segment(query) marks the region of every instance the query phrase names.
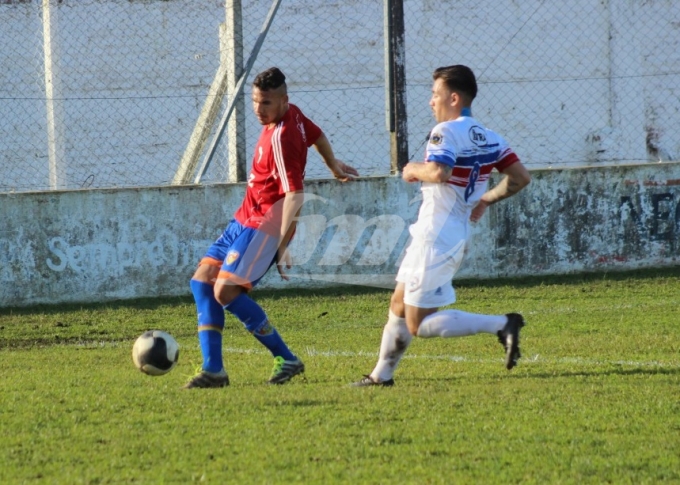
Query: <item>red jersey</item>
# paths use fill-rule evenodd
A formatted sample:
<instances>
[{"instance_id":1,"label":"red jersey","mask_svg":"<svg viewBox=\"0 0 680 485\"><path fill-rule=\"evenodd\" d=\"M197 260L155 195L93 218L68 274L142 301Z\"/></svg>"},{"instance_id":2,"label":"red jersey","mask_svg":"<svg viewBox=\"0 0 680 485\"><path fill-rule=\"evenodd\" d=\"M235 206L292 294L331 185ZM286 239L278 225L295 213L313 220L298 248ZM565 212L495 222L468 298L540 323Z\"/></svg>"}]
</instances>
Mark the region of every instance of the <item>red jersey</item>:
<instances>
[{"instance_id":1,"label":"red jersey","mask_svg":"<svg viewBox=\"0 0 680 485\"><path fill-rule=\"evenodd\" d=\"M266 232L278 232L280 227L282 200L287 192L302 190L308 150L317 140L322 133L321 129L305 116L297 106L289 103L289 108L279 122L272 128L265 126L257 142L244 200L234 216L236 220L244 226L259 229L266 220L268 228L262 227Z\"/></svg>"}]
</instances>

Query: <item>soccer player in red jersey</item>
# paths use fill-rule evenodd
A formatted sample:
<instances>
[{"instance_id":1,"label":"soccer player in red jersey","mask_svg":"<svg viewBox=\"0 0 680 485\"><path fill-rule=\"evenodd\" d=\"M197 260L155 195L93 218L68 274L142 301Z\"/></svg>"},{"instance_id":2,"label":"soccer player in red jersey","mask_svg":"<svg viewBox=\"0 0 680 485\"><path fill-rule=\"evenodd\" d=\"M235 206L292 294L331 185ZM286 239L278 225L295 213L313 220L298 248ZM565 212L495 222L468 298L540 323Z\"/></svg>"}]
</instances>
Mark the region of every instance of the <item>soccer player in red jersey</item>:
<instances>
[{"instance_id":1,"label":"soccer player in red jersey","mask_svg":"<svg viewBox=\"0 0 680 485\"><path fill-rule=\"evenodd\" d=\"M296 222L303 200L303 184L308 148L314 146L335 178L344 183L359 175L354 168L336 159L330 143L320 128L305 116L299 108L289 102L284 74L275 66L258 74L253 83L252 95L253 109L263 129L256 146L244 200L221 236L215 241L201 261L190 282L198 312L198 333L203 359L202 369L184 388L207 388L228 386L229 380L222 360L222 332L225 322L225 310L240 320L248 331L271 352L275 359L273 372L268 382L272 384L282 384L304 371L304 364L287 346L260 306L248 296L248 291L256 285L273 263L284 280L289 279L285 271L292 266L288 246L295 231Z\"/></svg>"}]
</instances>

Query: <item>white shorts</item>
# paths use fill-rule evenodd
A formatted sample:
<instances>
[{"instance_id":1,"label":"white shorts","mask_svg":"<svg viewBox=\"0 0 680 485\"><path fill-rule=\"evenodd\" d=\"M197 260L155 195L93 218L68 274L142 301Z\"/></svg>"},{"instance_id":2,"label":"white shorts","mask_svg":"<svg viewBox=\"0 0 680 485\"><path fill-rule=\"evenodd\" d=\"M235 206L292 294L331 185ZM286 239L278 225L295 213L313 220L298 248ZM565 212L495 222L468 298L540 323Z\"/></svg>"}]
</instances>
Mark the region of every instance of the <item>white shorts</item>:
<instances>
[{"instance_id":1,"label":"white shorts","mask_svg":"<svg viewBox=\"0 0 680 485\"><path fill-rule=\"evenodd\" d=\"M407 249L396 278L398 282L404 283L404 304L420 308L433 308L440 307L454 303L456 298L452 282L453 277L461 263L464 253L465 241L463 238L454 248L437 247L413 241Z\"/></svg>"}]
</instances>

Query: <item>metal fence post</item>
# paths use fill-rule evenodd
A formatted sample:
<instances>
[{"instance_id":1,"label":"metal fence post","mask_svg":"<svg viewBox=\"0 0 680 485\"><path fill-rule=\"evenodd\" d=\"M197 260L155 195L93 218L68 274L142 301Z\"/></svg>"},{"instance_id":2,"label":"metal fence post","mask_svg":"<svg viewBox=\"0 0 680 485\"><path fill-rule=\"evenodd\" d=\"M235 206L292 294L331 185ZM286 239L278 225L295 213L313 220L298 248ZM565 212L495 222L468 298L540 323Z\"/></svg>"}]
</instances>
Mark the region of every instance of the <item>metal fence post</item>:
<instances>
[{"instance_id":1,"label":"metal fence post","mask_svg":"<svg viewBox=\"0 0 680 485\"><path fill-rule=\"evenodd\" d=\"M245 100L243 95L237 92L236 85L243 72L243 48L242 9L241 0L226 0L226 31L222 43L223 62L227 70L227 91L228 99L234 99L234 110L232 114L231 121L227 126L228 174L228 182L233 183L246 181L246 158L245 141L246 137L245 116Z\"/></svg>"},{"instance_id":2,"label":"metal fence post","mask_svg":"<svg viewBox=\"0 0 680 485\"><path fill-rule=\"evenodd\" d=\"M64 127L61 86L58 69L58 65L60 61L55 40L57 25L57 10L50 5L51 0L42 0L42 15L45 89L48 157L49 167L49 181L51 190L57 190L66 187L65 171L65 155L63 147L64 138L63 133Z\"/></svg>"},{"instance_id":3,"label":"metal fence post","mask_svg":"<svg viewBox=\"0 0 680 485\"><path fill-rule=\"evenodd\" d=\"M385 21L386 71L388 107L388 127L390 134L391 173L400 172L408 161L408 136L406 103L405 48L405 33L403 0L385 0Z\"/></svg>"}]
</instances>

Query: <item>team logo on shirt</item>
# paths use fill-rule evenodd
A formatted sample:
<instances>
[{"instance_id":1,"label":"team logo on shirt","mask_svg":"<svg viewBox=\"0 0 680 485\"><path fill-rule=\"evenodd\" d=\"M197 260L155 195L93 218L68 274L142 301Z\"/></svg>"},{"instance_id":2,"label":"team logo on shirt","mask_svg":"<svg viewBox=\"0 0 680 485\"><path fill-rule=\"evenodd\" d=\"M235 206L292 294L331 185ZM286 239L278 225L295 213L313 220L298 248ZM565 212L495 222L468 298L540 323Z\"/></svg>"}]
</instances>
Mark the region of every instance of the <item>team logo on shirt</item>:
<instances>
[{"instance_id":1,"label":"team logo on shirt","mask_svg":"<svg viewBox=\"0 0 680 485\"><path fill-rule=\"evenodd\" d=\"M442 143L443 141L443 135L435 132L430 135L429 139L430 143L434 145L438 145Z\"/></svg>"},{"instance_id":2,"label":"team logo on shirt","mask_svg":"<svg viewBox=\"0 0 680 485\"><path fill-rule=\"evenodd\" d=\"M469 130L469 135L470 139L475 145L479 146L483 146L487 145L486 132L480 126L474 125Z\"/></svg>"},{"instance_id":3,"label":"team logo on shirt","mask_svg":"<svg viewBox=\"0 0 680 485\"><path fill-rule=\"evenodd\" d=\"M232 250L227 254L226 260L225 260L227 264L231 264L233 263L239 258L240 254L238 251Z\"/></svg>"}]
</instances>

